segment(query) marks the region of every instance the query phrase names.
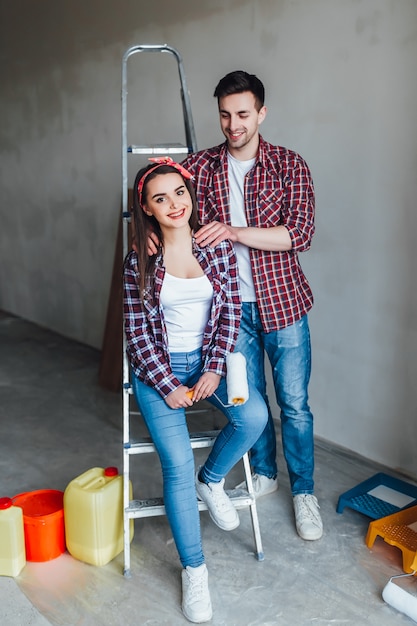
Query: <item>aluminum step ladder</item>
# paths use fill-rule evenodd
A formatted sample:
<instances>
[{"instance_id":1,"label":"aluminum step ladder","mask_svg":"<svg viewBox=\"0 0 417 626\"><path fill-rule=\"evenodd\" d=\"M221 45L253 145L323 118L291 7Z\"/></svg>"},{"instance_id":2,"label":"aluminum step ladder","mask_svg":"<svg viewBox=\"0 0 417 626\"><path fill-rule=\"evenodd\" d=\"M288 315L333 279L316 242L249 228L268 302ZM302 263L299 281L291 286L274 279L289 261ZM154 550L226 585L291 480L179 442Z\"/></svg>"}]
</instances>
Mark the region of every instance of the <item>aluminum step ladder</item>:
<instances>
[{"instance_id":1,"label":"aluminum step ladder","mask_svg":"<svg viewBox=\"0 0 417 626\"><path fill-rule=\"evenodd\" d=\"M122 62L122 209L123 229L123 259L128 251L128 236L130 225L130 213L128 209L128 154L151 155L184 155L195 152L197 148L190 101L182 59L178 51L164 43L163 45L139 45L131 47L125 52ZM168 53L174 56L177 62L180 81L180 87L186 144L174 143L147 145L129 145L127 133L127 68L129 57L140 52L155 52ZM126 352L126 338L123 332L123 397L122 401L123 421L123 470L124 544L124 577L131 577L130 543L131 539L131 520L147 517L166 515L162 497L143 500L130 499L130 455L142 455L156 452L153 442L150 438L131 439L130 419L141 414L132 408L133 394L130 379L130 370ZM242 459L248 489L227 491L237 509L249 507L250 511L255 545L255 556L261 562L264 558L248 453ZM212 447L219 431L210 431L189 433L192 449ZM187 413L216 411L208 404L208 408L192 407ZM198 501L199 511L208 509L204 503Z\"/></svg>"}]
</instances>

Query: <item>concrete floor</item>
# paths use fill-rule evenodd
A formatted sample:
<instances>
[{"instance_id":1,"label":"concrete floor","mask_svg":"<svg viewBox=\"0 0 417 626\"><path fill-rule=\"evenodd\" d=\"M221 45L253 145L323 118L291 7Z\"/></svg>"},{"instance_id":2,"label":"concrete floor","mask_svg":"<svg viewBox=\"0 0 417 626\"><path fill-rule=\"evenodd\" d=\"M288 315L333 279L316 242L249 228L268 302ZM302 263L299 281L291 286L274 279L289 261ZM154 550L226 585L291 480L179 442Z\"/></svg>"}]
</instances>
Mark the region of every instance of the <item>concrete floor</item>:
<instances>
[{"instance_id":1,"label":"concrete floor","mask_svg":"<svg viewBox=\"0 0 417 626\"><path fill-rule=\"evenodd\" d=\"M203 541L209 573L214 615L213 626L255 626L360 625L379 626L415 623L383 602L381 592L391 575L403 573L401 552L378 538L371 551L366 546L364 540L370 519L348 508L340 515L335 512L339 495L381 470L395 476L393 471L317 440L316 445L316 494L319 498L325 531L320 542L303 542L295 532L288 480L279 445L280 491L257 501L265 556L263 563L253 557L253 542L249 511L241 510L241 527L230 533L223 532L214 525L205 511L201 513ZM99 352L17 318L0 313L0 496L7 496L38 489L64 489L71 480L91 467L122 466L121 401L119 394L103 390L98 384ZM180 566L165 517L136 520L132 552L132 578L124 579L122 554L104 567L95 567L76 560L67 553L49 562L27 564L16 579L0 576L0 625L7 626L179 625L188 623L180 611ZM133 486L135 498L160 494L160 478L157 458L148 456L133 459ZM231 487L243 478L240 463L228 477L227 486ZM190 418L194 430L210 427L201 416ZM149 493L139 492L139 475ZM416 592L415 579L411 578L412 591Z\"/></svg>"}]
</instances>

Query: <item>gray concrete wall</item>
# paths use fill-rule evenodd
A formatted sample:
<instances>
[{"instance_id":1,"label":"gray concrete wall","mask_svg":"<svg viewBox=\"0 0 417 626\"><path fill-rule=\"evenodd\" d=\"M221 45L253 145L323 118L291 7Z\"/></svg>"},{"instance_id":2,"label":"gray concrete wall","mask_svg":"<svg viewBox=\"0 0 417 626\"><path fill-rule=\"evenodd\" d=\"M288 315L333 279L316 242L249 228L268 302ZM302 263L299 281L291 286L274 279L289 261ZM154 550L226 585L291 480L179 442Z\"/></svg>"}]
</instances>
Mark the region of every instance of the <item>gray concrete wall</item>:
<instances>
[{"instance_id":1,"label":"gray concrete wall","mask_svg":"<svg viewBox=\"0 0 417 626\"><path fill-rule=\"evenodd\" d=\"M199 149L222 141L212 90L223 73L242 68L259 75L266 84L269 113L261 131L268 140L299 150L311 166L317 191L317 231L312 250L301 258L317 299L310 317L313 345L311 400L319 436L412 475L417 476L417 434L416 403L417 348L416 245L417 84L415 74L417 54L417 2L413 0L187 0L148 2L129 0L0 0L0 162L0 307L90 345L101 347L109 291L121 197L121 58L126 48L139 43L166 43L178 49L183 57L191 98ZM131 64L135 80L129 93L131 142L183 141L176 67L165 55L147 55Z\"/></svg>"}]
</instances>

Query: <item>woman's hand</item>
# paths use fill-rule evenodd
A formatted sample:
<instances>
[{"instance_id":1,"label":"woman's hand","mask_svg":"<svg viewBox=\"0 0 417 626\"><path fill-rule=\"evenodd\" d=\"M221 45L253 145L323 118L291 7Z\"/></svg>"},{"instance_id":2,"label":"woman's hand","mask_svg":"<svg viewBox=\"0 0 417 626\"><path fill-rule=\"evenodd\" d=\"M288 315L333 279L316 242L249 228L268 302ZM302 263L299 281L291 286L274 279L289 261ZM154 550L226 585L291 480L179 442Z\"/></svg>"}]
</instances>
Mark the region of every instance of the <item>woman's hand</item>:
<instances>
[{"instance_id":1,"label":"woman's hand","mask_svg":"<svg viewBox=\"0 0 417 626\"><path fill-rule=\"evenodd\" d=\"M185 408L193 406L193 399L186 394L191 390L186 386L182 385L176 389L169 394L165 399L168 406L172 409Z\"/></svg>"},{"instance_id":2,"label":"woman's hand","mask_svg":"<svg viewBox=\"0 0 417 626\"><path fill-rule=\"evenodd\" d=\"M198 402L199 400L203 400L211 396L217 389L221 380L221 376L212 372L205 372L200 378L193 388L192 399L194 402Z\"/></svg>"}]
</instances>

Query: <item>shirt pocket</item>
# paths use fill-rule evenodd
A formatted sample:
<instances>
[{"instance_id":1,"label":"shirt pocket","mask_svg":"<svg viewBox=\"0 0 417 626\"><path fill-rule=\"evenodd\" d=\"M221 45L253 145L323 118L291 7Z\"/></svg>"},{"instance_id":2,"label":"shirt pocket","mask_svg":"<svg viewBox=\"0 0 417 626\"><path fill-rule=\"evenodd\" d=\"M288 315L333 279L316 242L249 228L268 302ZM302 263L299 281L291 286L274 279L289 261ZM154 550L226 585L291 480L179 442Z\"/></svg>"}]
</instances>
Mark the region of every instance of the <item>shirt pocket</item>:
<instances>
[{"instance_id":1,"label":"shirt pocket","mask_svg":"<svg viewBox=\"0 0 417 626\"><path fill-rule=\"evenodd\" d=\"M258 222L255 226L279 226L282 222L282 204L284 200L284 191L278 189L270 190L264 189L259 191L257 201L258 210L257 214Z\"/></svg>"},{"instance_id":2,"label":"shirt pocket","mask_svg":"<svg viewBox=\"0 0 417 626\"><path fill-rule=\"evenodd\" d=\"M218 320L225 302L228 296L228 289L229 277L226 272L220 272L214 277L212 281L213 291L213 296L212 313L210 317L209 325L217 326Z\"/></svg>"},{"instance_id":3,"label":"shirt pocket","mask_svg":"<svg viewBox=\"0 0 417 626\"><path fill-rule=\"evenodd\" d=\"M223 271L217 273L213 278L213 291L215 296L220 296L223 300L226 296L229 281L230 280L228 272Z\"/></svg>"},{"instance_id":4,"label":"shirt pocket","mask_svg":"<svg viewBox=\"0 0 417 626\"><path fill-rule=\"evenodd\" d=\"M203 223L208 223L214 221L218 221L222 213L222 209L217 200L215 191L212 189L208 189L205 194L204 201L204 205L202 208L203 213L202 218Z\"/></svg>"},{"instance_id":5,"label":"shirt pocket","mask_svg":"<svg viewBox=\"0 0 417 626\"><path fill-rule=\"evenodd\" d=\"M145 298L143 301L143 307L146 318L149 322L153 323L160 318L161 312L156 302L152 300Z\"/></svg>"}]
</instances>

